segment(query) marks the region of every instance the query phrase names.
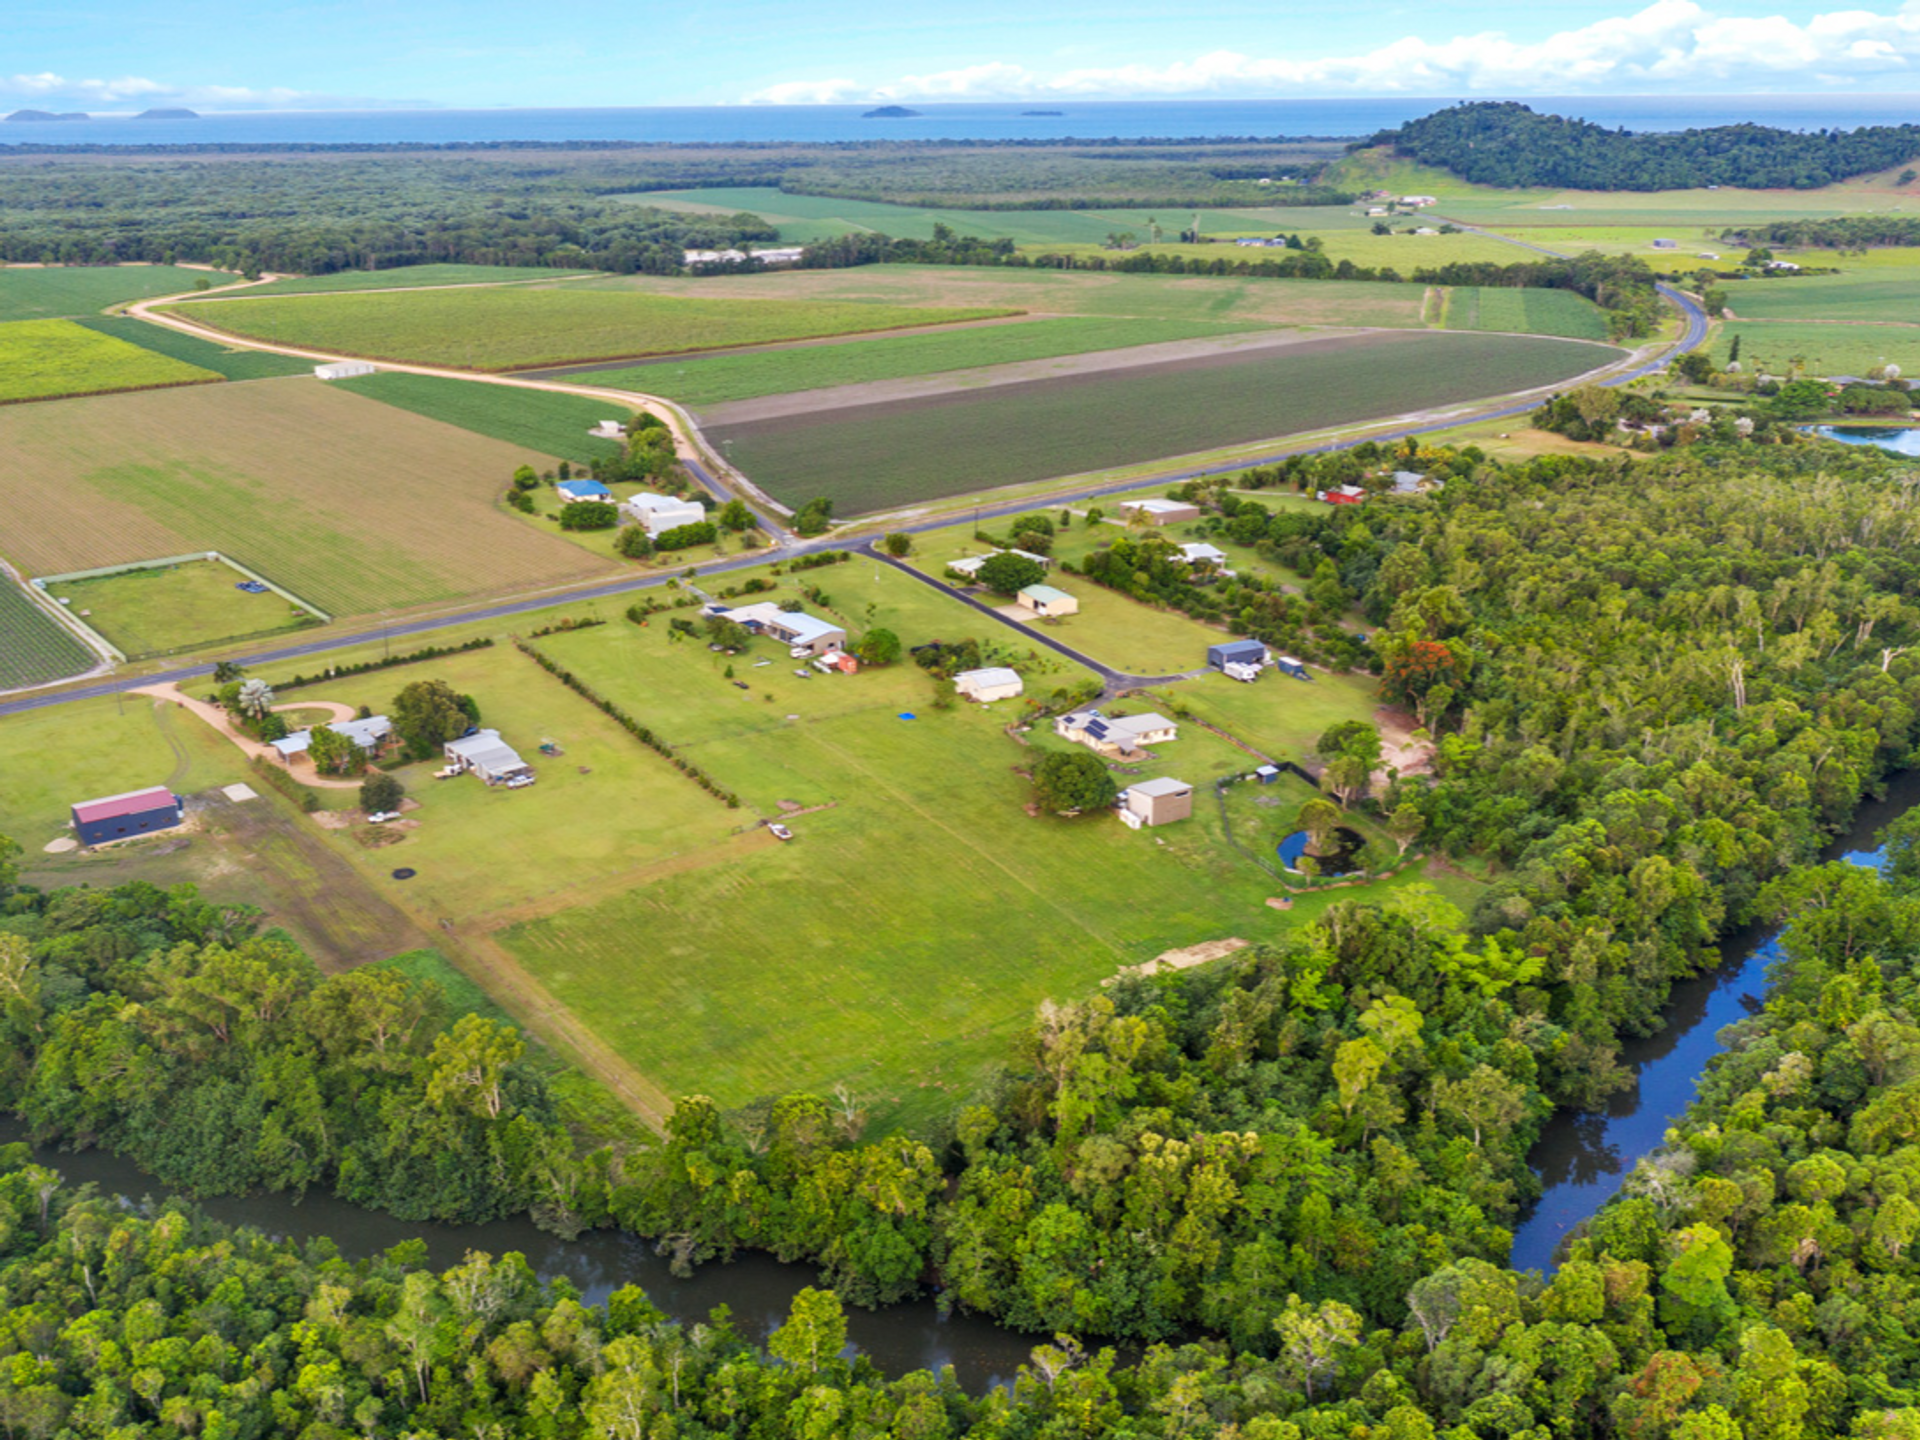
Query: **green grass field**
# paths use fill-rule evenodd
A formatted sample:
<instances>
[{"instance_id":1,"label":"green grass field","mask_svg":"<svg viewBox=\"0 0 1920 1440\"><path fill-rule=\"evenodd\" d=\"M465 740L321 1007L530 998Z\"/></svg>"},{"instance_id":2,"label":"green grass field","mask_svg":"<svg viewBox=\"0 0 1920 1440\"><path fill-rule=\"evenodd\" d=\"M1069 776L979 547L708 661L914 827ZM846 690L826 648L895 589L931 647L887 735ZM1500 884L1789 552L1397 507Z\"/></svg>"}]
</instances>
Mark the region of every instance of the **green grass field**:
<instances>
[{"instance_id":1,"label":"green grass field","mask_svg":"<svg viewBox=\"0 0 1920 1440\"><path fill-rule=\"evenodd\" d=\"M0 408L0 516L0 551L26 575L63 574L215 549L262 573L336 617L434 603L477 594L533 590L605 574L610 565L557 537L521 523L498 503L514 469L522 463L548 469L553 459L309 380L217 385Z\"/></svg>"},{"instance_id":2,"label":"green grass field","mask_svg":"<svg viewBox=\"0 0 1920 1440\"><path fill-rule=\"evenodd\" d=\"M197 321L263 340L348 354L482 370L502 370L598 359L680 353L963 321L1009 313L1003 308L965 310L792 301L706 300L585 289L570 285L427 290L403 294L366 293L207 302L183 311Z\"/></svg>"},{"instance_id":3,"label":"green grass field","mask_svg":"<svg viewBox=\"0 0 1920 1440\"><path fill-rule=\"evenodd\" d=\"M1869 369L1892 362L1900 364L1907 375L1920 374L1920 325L1828 324L1803 324L1777 322L1728 322L1717 329L1712 350L1716 366L1725 367L1733 337L1741 339L1741 362L1749 375L1763 372L1784 377L1797 356L1808 373L1864 375Z\"/></svg>"},{"instance_id":4,"label":"green grass field","mask_svg":"<svg viewBox=\"0 0 1920 1440\"><path fill-rule=\"evenodd\" d=\"M77 321L86 328L234 381L241 381L311 374L314 362L263 351L235 348L128 316L91 316Z\"/></svg>"},{"instance_id":5,"label":"green grass field","mask_svg":"<svg viewBox=\"0 0 1920 1440\"><path fill-rule=\"evenodd\" d=\"M96 578L49 583L48 592L131 659L177 652L198 645L283 632L310 623L294 615L287 601L277 593L250 594L235 587L247 577L222 562L200 560Z\"/></svg>"},{"instance_id":6,"label":"green grass field","mask_svg":"<svg viewBox=\"0 0 1920 1440\"><path fill-rule=\"evenodd\" d=\"M351 270L320 276L287 278L252 287L245 293L256 296L288 294L328 294L354 291L520 283L579 277L597 273L589 270L456 264L420 264L373 271Z\"/></svg>"},{"instance_id":7,"label":"green grass field","mask_svg":"<svg viewBox=\"0 0 1920 1440\"><path fill-rule=\"evenodd\" d=\"M1394 233L1382 237L1360 227L1322 225L1314 211L1302 211L1299 221L1245 222L1233 233L1264 236L1279 231L1320 240L1327 258L1373 269L1394 269L1406 275L1421 267L1460 263L1518 263L1526 258L1526 251L1500 238L1472 233L1421 235L1401 232L1430 223L1413 217L1393 217ZM1144 232L1135 236L1140 252L1181 256L1189 261L1257 264L1264 259L1278 260L1289 252L1285 250L1236 246L1223 240L1197 244L1148 241ZM1106 247L1104 235L1099 242L1061 245L1027 245L1022 248L1028 254L1054 253L1117 258L1116 252Z\"/></svg>"},{"instance_id":8,"label":"green grass field","mask_svg":"<svg viewBox=\"0 0 1920 1440\"><path fill-rule=\"evenodd\" d=\"M221 286L239 279L236 275L170 266L135 266L0 266L0 321L74 317L95 314L111 305L193 290L203 282Z\"/></svg>"},{"instance_id":9,"label":"green grass field","mask_svg":"<svg viewBox=\"0 0 1920 1440\"><path fill-rule=\"evenodd\" d=\"M1816 320L1879 322L1898 320L1920 324L1920 264L1908 267L1880 267L1836 275L1754 280L1726 286L1729 306L1740 319L1799 321Z\"/></svg>"},{"instance_id":10,"label":"green grass field","mask_svg":"<svg viewBox=\"0 0 1920 1440\"><path fill-rule=\"evenodd\" d=\"M1593 302L1571 291L1550 289L1516 289L1492 287L1454 287L1447 294L1445 324L1447 329L1549 335L1600 341L1608 339L1605 316Z\"/></svg>"},{"instance_id":11,"label":"green grass field","mask_svg":"<svg viewBox=\"0 0 1920 1440\"><path fill-rule=\"evenodd\" d=\"M86 670L96 661L92 651L49 617L11 581L0 577L0 690L49 683Z\"/></svg>"},{"instance_id":12,"label":"green grass field","mask_svg":"<svg viewBox=\"0 0 1920 1440\"><path fill-rule=\"evenodd\" d=\"M1177 321L1062 317L1002 325L801 347L772 352L684 359L583 375L585 381L664 395L696 407L774 394L907 377L1240 332L1241 326Z\"/></svg>"},{"instance_id":13,"label":"green grass field","mask_svg":"<svg viewBox=\"0 0 1920 1440\"><path fill-rule=\"evenodd\" d=\"M67 319L17 321L0 324L0 403L215 381L222 378L213 372L128 343Z\"/></svg>"},{"instance_id":14,"label":"green grass field","mask_svg":"<svg viewBox=\"0 0 1920 1440\"><path fill-rule=\"evenodd\" d=\"M989 307L1038 315L1089 315L1213 323L1247 329L1281 325L1421 328L1423 288L1404 284L1087 272L1040 268L877 265L835 270L788 271L702 279L636 276L579 282L584 290L728 299L754 298L917 306Z\"/></svg>"},{"instance_id":15,"label":"green grass field","mask_svg":"<svg viewBox=\"0 0 1920 1440\"><path fill-rule=\"evenodd\" d=\"M1332 341L1274 352L1190 362L1181 368L1069 378L717 428L709 432L718 443L732 442L733 461L772 493L791 504L829 495L842 516L1051 476L1080 473L1355 422L1561 381L1618 358L1618 350L1547 339L1430 332Z\"/></svg>"},{"instance_id":16,"label":"green grass field","mask_svg":"<svg viewBox=\"0 0 1920 1440\"><path fill-rule=\"evenodd\" d=\"M577 463L620 455L621 442L591 436L587 433L600 419L612 418L627 422L633 413L625 407L584 397L477 382L393 372L329 382L340 389L496 439Z\"/></svg>"}]
</instances>

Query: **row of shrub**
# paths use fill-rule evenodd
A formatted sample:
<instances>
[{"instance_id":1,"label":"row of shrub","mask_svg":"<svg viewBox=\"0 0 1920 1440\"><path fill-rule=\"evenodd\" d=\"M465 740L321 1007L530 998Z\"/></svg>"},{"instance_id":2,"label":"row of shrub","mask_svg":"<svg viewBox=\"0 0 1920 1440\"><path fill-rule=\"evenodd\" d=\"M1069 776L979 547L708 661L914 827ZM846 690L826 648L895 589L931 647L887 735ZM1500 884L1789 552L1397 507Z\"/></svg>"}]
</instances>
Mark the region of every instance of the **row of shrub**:
<instances>
[{"instance_id":1,"label":"row of shrub","mask_svg":"<svg viewBox=\"0 0 1920 1440\"><path fill-rule=\"evenodd\" d=\"M290 774L262 756L255 756L252 762L253 767L267 784L300 806L303 812L312 813L321 808L320 799L312 789L303 785Z\"/></svg>"},{"instance_id":2,"label":"row of shrub","mask_svg":"<svg viewBox=\"0 0 1920 1440\"><path fill-rule=\"evenodd\" d=\"M523 639L514 637L516 647L565 685L600 710L635 738L670 761L678 770L731 808L739 808L740 800L736 794L726 789L700 768L676 753L672 746L630 716L622 709L600 695L583 681Z\"/></svg>"},{"instance_id":3,"label":"row of shrub","mask_svg":"<svg viewBox=\"0 0 1920 1440\"><path fill-rule=\"evenodd\" d=\"M853 552L849 550L830 550L817 552L797 557L786 564L785 569L794 572L798 572L827 566L847 563L854 558ZM775 566L775 573L780 573L781 567Z\"/></svg>"},{"instance_id":4,"label":"row of shrub","mask_svg":"<svg viewBox=\"0 0 1920 1440\"><path fill-rule=\"evenodd\" d=\"M591 628L605 624L603 619L595 617L564 617L556 622L531 631L528 638L537 638Z\"/></svg>"},{"instance_id":5,"label":"row of shrub","mask_svg":"<svg viewBox=\"0 0 1920 1440\"><path fill-rule=\"evenodd\" d=\"M310 677L298 674L276 686L278 692L305 686L329 682L340 678L368 673L491 647L495 643L491 637L479 637L454 646L431 646L418 650L351 665L336 666Z\"/></svg>"}]
</instances>

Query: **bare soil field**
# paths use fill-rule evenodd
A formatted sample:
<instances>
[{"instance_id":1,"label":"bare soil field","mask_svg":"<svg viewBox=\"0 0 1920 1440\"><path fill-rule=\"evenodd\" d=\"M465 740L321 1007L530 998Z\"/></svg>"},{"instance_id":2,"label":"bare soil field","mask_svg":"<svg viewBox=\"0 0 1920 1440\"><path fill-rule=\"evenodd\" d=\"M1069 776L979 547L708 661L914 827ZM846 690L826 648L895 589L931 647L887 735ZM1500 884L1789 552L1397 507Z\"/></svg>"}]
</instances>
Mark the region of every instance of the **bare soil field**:
<instances>
[{"instance_id":1,"label":"bare soil field","mask_svg":"<svg viewBox=\"0 0 1920 1440\"><path fill-rule=\"evenodd\" d=\"M516 465L548 467L550 458L307 380L293 379L43 403L0 409L0 450L11 462L0 471L0 549L27 575L55 574L215 549L267 575L335 616L437 602L479 593L521 590L583 578L606 568L593 554L518 520L494 504Z\"/></svg>"}]
</instances>

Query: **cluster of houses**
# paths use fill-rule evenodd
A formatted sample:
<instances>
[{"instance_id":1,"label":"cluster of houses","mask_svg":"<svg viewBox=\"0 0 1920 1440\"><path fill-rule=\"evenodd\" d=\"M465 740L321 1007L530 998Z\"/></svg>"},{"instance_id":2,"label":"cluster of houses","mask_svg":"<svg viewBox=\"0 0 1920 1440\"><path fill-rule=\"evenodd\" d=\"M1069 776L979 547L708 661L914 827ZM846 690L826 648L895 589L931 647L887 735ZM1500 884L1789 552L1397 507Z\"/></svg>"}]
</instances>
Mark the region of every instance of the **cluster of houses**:
<instances>
[{"instance_id":1,"label":"cluster of houses","mask_svg":"<svg viewBox=\"0 0 1920 1440\"><path fill-rule=\"evenodd\" d=\"M707 517L706 509L696 500L642 491L619 503L619 512L625 518L643 525L651 538L673 529L703 522ZM604 483L587 478L572 478L556 483L556 493L563 503L589 502L614 503L614 494Z\"/></svg>"},{"instance_id":2,"label":"cluster of houses","mask_svg":"<svg viewBox=\"0 0 1920 1440\"><path fill-rule=\"evenodd\" d=\"M1416 472L1397 470L1392 473L1389 493L1399 496L1418 496L1436 488L1436 482ZM1350 483L1314 492L1316 500L1333 505L1347 505L1364 503L1373 493L1359 485Z\"/></svg>"},{"instance_id":3,"label":"cluster of houses","mask_svg":"<svg viewBox=\"0 0 1920 1440\"><path fill-rule=\"evenodd\" d=\"M805 247L792 246L745 250L731 248L718 250L710 249L687 249L683 251L683 263L690 268L703 265L742 264L752 260L769 267L793 265L799 263Z\"/></svg>"}]
</instances>

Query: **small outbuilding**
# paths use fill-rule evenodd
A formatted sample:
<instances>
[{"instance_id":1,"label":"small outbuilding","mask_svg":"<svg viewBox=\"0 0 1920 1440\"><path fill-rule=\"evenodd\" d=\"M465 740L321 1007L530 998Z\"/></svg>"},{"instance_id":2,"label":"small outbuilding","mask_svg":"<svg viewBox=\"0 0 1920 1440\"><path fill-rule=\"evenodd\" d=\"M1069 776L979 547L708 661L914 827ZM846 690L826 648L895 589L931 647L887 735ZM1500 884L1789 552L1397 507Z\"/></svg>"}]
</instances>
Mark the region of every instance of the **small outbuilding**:
<instances>
[{"instance_id":1,"label":"small outbuilding","mask_svg":"<svg viewBox=\"0 0 1920 1440\"><path fill-rule=\"evenodd\" d=\"M315 367L314 374L317 378L328 381L376 374L377 367L371 362L358 360L326 363Z\"/></svg>"},{"instance_id":2,"label":"small outbuilding","mask_svg":"<svg viewBox=\"0 0 1920 1440\"><path fill-rule=\"evenodd\" d=\"M93 846L177 827L184 821L184 808L180 799L164 786L156 786L74 804L71 808L72 823L81 844Z\"/></svg>"},{"instance_id":3,"label":"small outbuilding","mask_svg":"<svg viewBox=\"0 0 1920 1440\"><path fill-rule=\"evenodd\" d=\"M589 479L570 479L557 482L556 493L564 503L584 502L611 503L613 498L611 490L600 482Z\"/></svg>"},{"instance_id":4,"label":"small outbuilding","mask_svg":"<svg viewBox=\"0 0 1920 1440\"><path fill-rule=\"evenodd\" d=\"M1018 673L1011 668L1001 667L989 667L962 672L955 676L956 691L962 696L980 703L990 703L998 700L1019 697L1023 692L1023 682Z\"/></svg>"},{"instance_id":5,"label":"small outbuilding","mask_svg":"<svg viewBox=\"0 0 1920 1440\"><path fill-rule=\"evenodd\" d=\"M1116 802L1123 821L1133 828L1156 826L1191 818L1193 803L1193 787L1186 782L1170 777L1162 777L1136 783L1120 793Z\"/></svg>"},{"instance_id":6,"label":"small outbuilding","mask_svg":"<svg viewBox=\"0 0 1920 1440\"><path fill-rule=\"evenodd\" d=\"M1076 597L1049 585L1035 584L1026 587L1018 592L1017 601L1038 616L1044 618L1056 618L1078 614L1079 603Z\"/></svg>"},{"instance_id":7,"label":"small outbuilding","mask_svg":"<svg viewBox=\"0 0 1920 1440\"><path fill-rule=\"evenodd\" d=\"M1177 553L1169 557L1174 563L1190 565L1209 565L1225 569L1229 556L1215 546L1200 541L1179 545Z\"/></svg>"},{"instance_id":8,"label":"small outbuilding","mask_svg":"<svg viewBox=\"0 0 1920 1440\"><path fill-rule=\"evenodd\" d=\"M1311 680L1311 675L1305 663L1295 657L1285 656L1274 656L1274 664L1280 672L1296 679Z\"/></svg>"},{"instance_id":9,"label":"small outbuilding","mask_svg":"<svg viewBox=\"0 0 1920 1440\"><path fill-rule=\"evenodd\" d=\"M487 728L445 743L444 754L449 766L463 772L471 772L489 786L531 774L531 767L501 737L496 729Z\"/></svg>"},{"instance_id":10,"label":"small outbuilding","mask_svg":"<svg viewBox=\"0 0 1920 1440\"><path fill-rule=\"evenodd\" d=\"M1212 645L1207 649L1207 664L1212 669L1224 671L1228 664L1248 665L1258 667L1266 665L1270 659L1267 647L1257 640L1243 639Z\"/></svg>"},{"instance_id":11,"label":"small outbuilding","mask_svg":"<svg viewBox=\"0 0 1920 1440\"><path fill-rule=\"evenodd\" d=\"M1129 517L1134 513L1144 514L1150 523L1157 527L1199 519L1201 513L1198 507L1189 503L1162 498L1121 501L1117 508Z\"/></svg>"},{"instance_id":12,"label":"small outbuilding","mask_svg":"<svg viewBox=\"0 0 1920 1440\"><path fill-rule=\"evenodd\" d=\"M589 434L594 437L619 440L627 437L624 423L617 419L603 419L590 429Z\"/></svg>"}]
</instances>

